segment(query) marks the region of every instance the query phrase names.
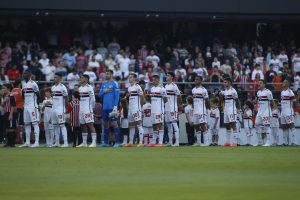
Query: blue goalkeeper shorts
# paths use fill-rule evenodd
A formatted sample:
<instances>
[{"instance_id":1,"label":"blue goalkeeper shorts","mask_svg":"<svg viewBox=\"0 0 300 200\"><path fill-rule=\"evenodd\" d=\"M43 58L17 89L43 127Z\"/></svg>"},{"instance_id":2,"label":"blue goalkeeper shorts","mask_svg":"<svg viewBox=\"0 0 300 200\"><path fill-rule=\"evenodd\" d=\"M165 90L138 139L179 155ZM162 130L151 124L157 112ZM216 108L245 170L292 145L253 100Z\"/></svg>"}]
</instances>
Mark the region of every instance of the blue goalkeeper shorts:
<instances>
[{"instance_id":1,"label":"blue goalkeeper shorts","mask_svg":"<svg viewBox=\"0 0 300 200\"><path fill-rule=\"evenodd\" d=\"M109 110L103 110L102 113L102 118L104 122L111 121L117 121L117 118L115 117L110 117L109 114L114 110L111 109Z\"/></svg>"}]
</instances>

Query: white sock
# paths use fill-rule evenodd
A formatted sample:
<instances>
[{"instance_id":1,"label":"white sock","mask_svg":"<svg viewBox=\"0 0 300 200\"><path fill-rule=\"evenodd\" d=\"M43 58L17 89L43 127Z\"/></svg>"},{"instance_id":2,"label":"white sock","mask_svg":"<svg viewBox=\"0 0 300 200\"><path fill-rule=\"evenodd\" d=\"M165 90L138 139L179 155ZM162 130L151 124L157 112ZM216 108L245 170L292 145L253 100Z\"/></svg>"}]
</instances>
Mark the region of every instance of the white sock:
<instances>
[{"instance_id":1,"label":"white sock","mask_svg":"<svg viewBox=\"0 0 300 200\"><path fill-rule=\"evenodd\" d=\"M179 144L179 130L177 122L173 122L175 123L172 123L174 131L175 137L175 144Z\"/></svg>"},{"instance_id":2,"label":"white sock","mask_svg":"<svg viewBox=\"0 0 300 200\"><path fill-rule=\"evenodd\" d=\"M135 132L135 127L129 127L129 144L133 144Z\"/></svg>"},{"instance_id":3,"label":"white sock","mask_svg":"<svg viewBox=\"0 0 300 200\"><path fill-rule=\"evenodd\" d=\"M238 132L237 130L233 130L234 143L237 144L239 144L239 138L238 135L239 137Z\"/></svg>"},{"instance_id":4,"label":"white sock","mask_svg":"<svg viewBox=\"0 0 300 200\"><path fill-rule=\"evenodd\" d=\"M289 129L291 133L291 143L293 143L297 145L296 131L296 129L294 128L290 128L292 129Z\"/></svg>"},{"instance_id":5,"label":"white sock","mask_svg":"<svg viewBox=\"0 0 300 200\"><path fill-rule=\"evenodd\" d=\"M50 144L50 135L48 127L46 130L45 128L45 133L46 145L49 146Z\"/></svg>"},{"instance_id":6,"label":"white sock","mask_svg":"<svg viewBox=\"0 0 300 200\"><path fill-rule=\"evenodd\" d=\"M266 143L269 144L271 143L271 129L269 126L265 128L266 132L266 136L267 140Z\"/></svg>"},{"instance_id":7,"label":"white sock","mask_svg":"<svg viewBox=\"0 0 300 200\"><path fill-rule=\"evenodd\" d=\"M54 139L54 130L52 129L49 130L50 134L50 145L53 145Z\"/></svg>"},{"instance_id":8,"label":"white sock","mask_svg":"<svg viewBox=\"0 0 300 200\"><path fill-rule=\"evenodd\" d=\"M204 133L203 131L204 143L205 144L209 145L208 137L208 133L206 130Z\"/></svg>"},{"instance_id":9,"label":"white sock","mask_svg":"<svg viewBox=\"0 0 300 200\"><path fill-rule=\"evenodd\" d=\"M81 142L85 145L87 145L87 139L88 133L82 133L82 138L83 142Z\"/></svg>"},{"instance_id":10,"label":"white sock","mask_svg":"<svg viewBox=\"0 0 300 200\"><path fill-rule=\"evenodd\" d=\"M164 130L159 130L159 144L163 144Z\"/></svg>"},{"instance_id":11,"label":"white sock","mask_svg":"<svg viewBox=\"0 0 300 200\"><path fill-rule=\"evenodd\" d=\"M64 142L64 145L68 145L68 140L66 127L64 126L62 127L61 128L62 134Z\"/></svg>"},{"instance_id":12,"label":"white sock","mask_svg":"<svg viewBox=\"0 0 300 200\"><path fill-rule=\"evenodd\" d=\"M173 144L173 128L172 123L167 123L168 135L169 140L169 144Z\"/></svg>"},{"instance_id":13,"label":"white sock","mask_svg":"<svg viewBox=\"0 0 300 200\"><path fill-rule=\"evenodd\" d=\"M26 142L24 143L29 144L30 144L30 140L31 130L31 124L25 124L25 130L26 138Z\"/></svg>"},{"instance_id":14,"label":"white sock","mask_svg":"<svg viewBox=\"0 0 300 200\"><path fill-rule=\"evenodd\" d=\"M273 144L278 144L278 140L277 131L276 129L278 128L273 128L275 127L271 128L273 140Z\"/></svg>"},{"instance_id":15,"label":"white sock","mask_svg":"<svg viewBox=\"0 0 300 200\"><path fill-rule=\"evenodd\" d=\"M123 144L127 144L128 138L128 136L127 135L123 135Z\"/></svg>"},{"instance_id":16,"label":"white sock","mask_svg":"<svg viewBox=\"0 0 300 200\"><path fill-rule=\"evenodd\" d=\"M257 136L258 144L262 144L263 143L262 138L262 134L261 136L262 130L263 129L259 126L257 127L256 128L256 132Z\"/></svg>"},{"instance_id":17,"label":"white sock","mask_svg":"<svg viewBox=\"0 0 300 200\"><path fill-rule=\"evenodd\" d=\"M92 144L96 144L96 133L91 133L92 139Z\"/></svg>"},{"instance_id":18,"label":"white sock","mask_svg":"<svg viewBox=\"0 0 300 200\"><path fill-rule=\"evenodd\" d=\"M55 134L55 144L58 145L60 144L60 127L59 126L55 126L54 128Z\"/></svg>"},{"instance_id":19,"label":"white sock","mask_svg":"<svg viewBox=\"0 0 300 200\"><path fill-rule=\"evenodd\" d=\"M144 130L141 125L139 125L137 126L139 133L139 144L143 144Z\"/></svg>"},{"instance_id":20,"label":"white sock","mask_svg":"<svg viewBox=\"0 0 300 200\"><path fill-rule=\"evenodd\" d=\"M283 144L287 145L288 143L288 136L289 132L288 129L282 129L283 135Z\"/></svg>"},{"instance_id":21,"label":"white sock","mask_svg":"<svg viewBox=\"0 0 300 200\"><path fill-rule=\"evenodd\" d=\"M157 143L158 131L153 131L152 138L152 142L150 143L155 144Z\"/></svg>"},{"instance_id":22,"label":"white sock","mask_svg":"<svg viewBox=\"0 0 300 200\"><path fill-rule=\"evenodd\" d=\"M197 132L196 133L196 142L197 144L201 144L201 132L199 131Z\"/></svg>"},{"instance_id":23,"label":"white sock","mask_svg":"<svg viewBox=\"0 0 300 200\"><path fill-rule=\"evenodd\" d=\"M35 144L39 144L39 139L40 131L38 123L34 124L33 124L35 136Z\"/></svg>"},{"instance_id":24,"label":"white sock","mask_svg":"<svg viewBox=\"0 0 300 200\"><path fill-rule=\"evenodd\" d=\"M247 137L247 144L251 144L251 136L249 134Z\"/></svg>"},{"instance_id":25,"label":"white sock","mask_svg":"<svg viewBox=\"0 0 300 200\"><path fill-rule=\"evenodd\" d=\"M230 144L231 134L231 128L230 130L226 130L226 143Z\"/></svg>"}]
</instances>

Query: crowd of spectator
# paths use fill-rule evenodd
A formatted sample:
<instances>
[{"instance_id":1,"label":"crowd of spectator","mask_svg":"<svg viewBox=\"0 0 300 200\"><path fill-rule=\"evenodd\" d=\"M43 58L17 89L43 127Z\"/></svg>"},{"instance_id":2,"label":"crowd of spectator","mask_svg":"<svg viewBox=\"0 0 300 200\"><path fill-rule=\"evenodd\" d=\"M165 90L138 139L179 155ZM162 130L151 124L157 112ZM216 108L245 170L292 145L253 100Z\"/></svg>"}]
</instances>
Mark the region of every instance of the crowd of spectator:
<instances>
[{"instance_id":1,"label":"crowd of spectator","mask_svg":"<svg viewBox=\"0 0 300 200\"><path fill-rule=\"evenodd\" d=\"M296 44L292 42L287 46L276 41L264 46L257 41L231 42L215 37L204 46L194 38L187 38L180 40L170 40L168 35L158 34L136 35L136 42L130 37L127 42L120 42L122 33L118 33L113 26L107 27L98 33L89 24L85 30L72 36L66 29L60 31L46 31L47 42L42 44L34 37L27 39L19 35L12 38L1 36L0 43L0 74L1 82L13 81L20 77L23 71L28 69L34 74L34 78L42 84L50 85L55 73L60 71L64 81L68 81L68 87L72 90L74 86L79 80L79 75L82 73L90 75L90 81L97 89L105 79L105 70L113 70L115 80L119 82L122 90L128 86L128 76L130 72L138 73L139 81L145 82L148 88L154 74L159 75L161 83L165 81L166 72L174 71L176 75L175 79L184 94L190 94L195 75L201 75L210 92L219 87L225 73L233 79L235 86L249 98L253 96L258 87L258 82L261 78L266 80L269 88L275 92L281 90L281 83L288 75L293 78L293 88L294 92L299 88L300 80L300 50L296 49ZM114 33L111 38L105 31Z\"/></svg>"}]
</instances>

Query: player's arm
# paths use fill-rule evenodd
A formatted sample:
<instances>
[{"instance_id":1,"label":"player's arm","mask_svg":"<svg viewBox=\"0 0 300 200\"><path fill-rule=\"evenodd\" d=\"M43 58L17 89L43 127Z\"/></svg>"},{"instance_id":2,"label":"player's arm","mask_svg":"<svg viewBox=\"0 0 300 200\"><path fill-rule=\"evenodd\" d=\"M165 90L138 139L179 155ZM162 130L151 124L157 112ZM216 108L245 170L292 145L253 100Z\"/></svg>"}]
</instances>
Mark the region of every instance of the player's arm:
<instances>
[{"instance_id":1,"label":"player's arm","mask_svg":"<svg viewBox=\"0 0 300 200\"><path fill-rule=\"evenodd\" d=\"M100 89L98 96L103 97L104 93L104 84L106 83L103 83Z\"/></svg>"},{"instance_id":2,"label":"player's arm","mask_svg":"<svg viewBox=\"0 0 300 200\"><path fill-rule=\"evenodd\" d=\"M240 102L238 98L236 99L235 100L237 109L240 110Z\"/></svg>"},{"instance_id":3,"label":"player's arm","mask_svg":"<svg viewBox=\"0 0 300 200\"><path fill-rule=\"evenodd\" d=\"M96 102L93 88L90 86L89 89L90 89L89 92L89 96L91 104L93 109L95 108L95 104Z\"/></svg>"},{"instance_id":4,"label":"player's arm","mask_svg":"<svg viewBox=\"0 0 300 200\"><path fill-rule=\"evenodd\" d=\"M138 90L138 94L140 97L140 103L141 105L145 104L145 100L143 91L141 87L139 87Z\"/></svg>"}]
</instances>

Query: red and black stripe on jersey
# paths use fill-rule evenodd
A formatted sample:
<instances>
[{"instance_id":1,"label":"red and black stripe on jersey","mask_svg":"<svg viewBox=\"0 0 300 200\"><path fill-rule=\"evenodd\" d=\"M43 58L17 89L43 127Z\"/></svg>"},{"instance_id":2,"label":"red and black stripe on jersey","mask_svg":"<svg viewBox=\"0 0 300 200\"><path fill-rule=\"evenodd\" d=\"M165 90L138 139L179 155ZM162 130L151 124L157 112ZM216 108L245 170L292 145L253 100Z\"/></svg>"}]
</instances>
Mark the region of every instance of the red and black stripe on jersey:
<instances>
[{"instance_id":1,"label":"red and black stripe on jersey","mask_svg":"<svg viewBox=\"0 0 300 200\"><path fill-rule=\"evenodd\" d=\"M16 105L16 101L14 96L12 95L6 95L5 97L4 108L4 112L6 113L10 113L12 109L12 107L15 107Z\"/></svg>"},{"instance_id":2,"label":"red and black stripe on jersey","mask_svg":"<svg viewBox=\"0 0 300 200\"><path fill-rule=\"evenodd\" d=\"M80 105L79 100L77 99L75 99L70 102L70 105L72 109L70 115L70 125L73 127L80 127L79 115Z\"/></svg>"}]
</instances>

